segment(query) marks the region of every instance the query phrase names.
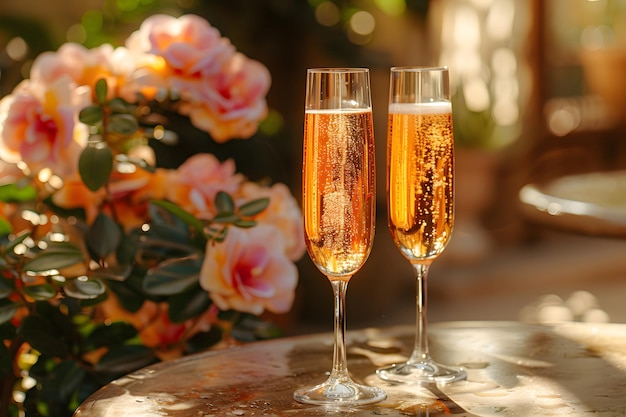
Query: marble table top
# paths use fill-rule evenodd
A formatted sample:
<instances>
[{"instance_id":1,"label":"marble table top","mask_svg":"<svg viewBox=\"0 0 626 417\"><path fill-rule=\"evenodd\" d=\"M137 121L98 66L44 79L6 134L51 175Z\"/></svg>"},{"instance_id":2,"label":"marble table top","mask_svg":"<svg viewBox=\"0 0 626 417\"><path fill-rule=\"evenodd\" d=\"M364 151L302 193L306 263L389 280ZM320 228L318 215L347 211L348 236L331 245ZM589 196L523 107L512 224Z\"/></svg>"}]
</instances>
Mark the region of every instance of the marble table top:
<instances>
[{"instance_id":1,"label":"marble table top","mask_svg":"<svg viewBox=\"0 0 626 417\"><path fill-rule=\"evenodd\" d=\"M394 385L380 380L375 373L376 368L406 360L412 346L415 329L410 326L365 329L348 333L348 368L356 380L383 388L389 396L385 401L367 406L337 409L301 404L293 400L293 389L325 381L331 366L332 354L332 334L322 334L283 338L194 355L144 368L111 383L94 394L77 409L74 417L171 416L345 416L438 416L445 415L468 416L626 416L626 325L571 323L540 325L511 322L449 322L430 325L430 344L432 356L441 363L465 366L468 380L444 385Z\"/></svg>"}]
</instances>

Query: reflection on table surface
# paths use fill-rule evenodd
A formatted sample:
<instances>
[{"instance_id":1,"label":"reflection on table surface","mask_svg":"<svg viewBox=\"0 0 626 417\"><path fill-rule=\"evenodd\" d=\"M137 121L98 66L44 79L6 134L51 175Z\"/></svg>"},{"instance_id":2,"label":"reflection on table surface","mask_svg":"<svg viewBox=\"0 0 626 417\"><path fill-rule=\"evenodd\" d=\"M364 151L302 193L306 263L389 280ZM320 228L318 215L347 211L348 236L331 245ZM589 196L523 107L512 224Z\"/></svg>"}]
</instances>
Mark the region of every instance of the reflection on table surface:
<instances>
[{"instance_id":1,"label":"reflection on table surface","mask_svg":"<svg viewBox=\"0 0 626 417\"><path fill-rule=\"evenodd\" d=\"M374 373L376 368L406 359L412 348L414 326L356 331L348 334L349 369L356 379L386 389L389 397L381 403L350 409L331 409L294 402L292 395L294 388L325 380L331 364L332 334L323 334L277 339L219 351L213 351L151 366L113 382L90 397L76 412L75 417L122 416L340 416L434 416L443 415L472 416L614 416L626 414L626 325L571 323L546 326L507 322L449 322L430 326L431 353L439 362L465 366L468 372L468 380L440 386L394 386L379 379Z\"/></svg>"}]
</instances>

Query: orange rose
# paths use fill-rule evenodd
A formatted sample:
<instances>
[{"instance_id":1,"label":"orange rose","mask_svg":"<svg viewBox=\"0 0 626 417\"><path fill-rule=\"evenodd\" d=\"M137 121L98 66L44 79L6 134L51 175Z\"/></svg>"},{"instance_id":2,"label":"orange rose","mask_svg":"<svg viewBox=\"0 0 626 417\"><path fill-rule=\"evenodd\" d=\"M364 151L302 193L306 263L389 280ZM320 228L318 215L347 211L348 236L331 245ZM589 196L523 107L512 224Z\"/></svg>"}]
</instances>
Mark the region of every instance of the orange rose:
<instances>
[{"instance_id":1,"label":"orange rose","mask_svg":"<svg viewBox=\"0 0 626 417\"><path fill-rule=\"evenodd\" d=\"M109 189L111 193L110 202L113 204L117 219L127 230L141 225L147 221L148 217L148 209L147 205L149 200L154 199L159 200L165 198L167 188L169 187L169 181L172 171L164 169L156 169L155 172L150 172L129 164L128 169L123 172L117 171L113 171L109 185Z\"/></svg>"},{"instance_id":2,"label":"orange rose","mask_svg":"<svg viewBox=\"0 0 626 417\"><path fill-rule=\"evenodd\" d=\"M85 210L86 218L88 225L93 222L101 210L111 215L115 214L117 220L127 229L139 226L147 221L147 202L151 199L164 199L168 185L170 171L165 169L158 169L154 172L150 172L130 164L124 164L122 169L114 170L111 175L108 188L110 195L108 195L103 187L95 192L90 191L77 175L65 181L63 187L52 196L52 201L61 208L81 208Z\"/></svg>"},{"instance_id":3,"label":"orange rose","mask_svg":"<svg viewBox=\"0 0 626 417\"><path fill-rule=\"evenodd\" d=\"M183 323L172 323L168 316L168 303L156 303L152 301L144 301L140 309L132 313L121 307L117 299L113 294L109 294L107 300L97 306L102 319L106 322L124 321L133 325L138 331L142 342L145 346L157 349L157 354L163 359L169 359L182 355L182 349L181 342L191 337L199 331L207 331L211 328L212 322L215 318L215 313L209 309L204 315L197 320L189 320Z\"/></svg>"},{"instance_id":4,"label":"orange rose","mask_svg":"<svg viewBox=\"0 0 626 417\"><path fill-rule=\"evenodd\" d=\"M98 214L101 206L106 197L106 193L104 189L100 189L95 192L89 191L78 175L69 178L64 181L63 187L52 195L52 202L59 207L67 209L81 208L85 210L86 221L91 224Z\"/></svg>"}]
</instances>

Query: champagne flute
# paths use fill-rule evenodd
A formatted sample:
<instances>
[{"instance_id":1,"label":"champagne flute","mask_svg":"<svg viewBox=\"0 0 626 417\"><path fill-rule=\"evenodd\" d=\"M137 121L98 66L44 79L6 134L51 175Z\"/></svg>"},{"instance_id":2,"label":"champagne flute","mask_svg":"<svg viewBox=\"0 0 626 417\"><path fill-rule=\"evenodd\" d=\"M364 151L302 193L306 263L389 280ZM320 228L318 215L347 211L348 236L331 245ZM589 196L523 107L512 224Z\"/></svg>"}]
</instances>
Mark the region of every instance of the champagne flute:
<instances>
[{"instance_id":1,"label":"champagne flute","mask_svg":"<svg viewBox=\"0 0 626 417\"><path fill-rule=\"evenodd\" d=\"M364 264L371 250L375 228L375 158L371 101L368 68L331 69L311 69L307 70L303 166L303 207L305 238L308 253L317 268L330 280L334 294L334 344L332 369L327 381L318 385L299 389L294 392L294 399L303 403L327 405L356 405L376 402L386 399L386 393L380 388L358 384L352 380L347 368L345 333L345 295L349 280Z\"/></svg>"},{"instance_id":2,"label":"champagne flute","mask_svg":"<svg viewBox=\"0 0 626 417\"><path fill-rule=\"evenodd\" d=\"M391 69L388 121L387 154L387 190L388 226L397 247L414 268L417 282L417 316L415 344L408 362L377 370L378 376L387 381L415 383L426 382L449 382L464 379L466 375L465 369L437 364L429 354L427 330L427 275L430 265L443 251L451 236L454 216L454 145L448 72L447 68L395 67Z\"/></svg>"}]
</instances>

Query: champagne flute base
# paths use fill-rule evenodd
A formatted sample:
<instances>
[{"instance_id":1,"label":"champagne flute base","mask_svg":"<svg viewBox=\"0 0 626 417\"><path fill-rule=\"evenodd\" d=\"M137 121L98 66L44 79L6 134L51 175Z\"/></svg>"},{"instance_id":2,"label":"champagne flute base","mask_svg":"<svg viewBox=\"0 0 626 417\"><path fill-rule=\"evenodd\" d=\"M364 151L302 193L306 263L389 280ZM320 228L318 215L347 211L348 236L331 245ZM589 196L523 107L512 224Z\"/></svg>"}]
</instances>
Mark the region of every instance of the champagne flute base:
<instances>
[{"instance_id":1,"label":"champagne flute base","mask_svg":"<svg viewBox=\"0 0 626 417\"><path fill-rule=\"evenodd\" d=\"M377 370L376 372L379 377L386 381L400 383L446 383L458 381L466 379L467 375L463 368L438 364L432 360L412 363L395 364L389 367Z\"/></svg>"},{"instance_id":2,"label":"champagne flute base","mask_svg":"<svg viewBox=\"0 0 626 417\"><path fill-rule=\"evenodd\" d=\"M299 402L308 404L334 406L349 406L370 404L385 400L387 395L381 388L358 384L351 380L338 380L331 378L324 383L311 387L299 389L294 392L294 399Z\"/></svg>"}]
</instances>

